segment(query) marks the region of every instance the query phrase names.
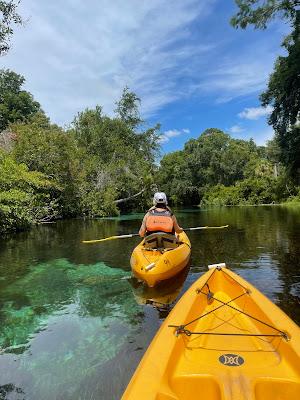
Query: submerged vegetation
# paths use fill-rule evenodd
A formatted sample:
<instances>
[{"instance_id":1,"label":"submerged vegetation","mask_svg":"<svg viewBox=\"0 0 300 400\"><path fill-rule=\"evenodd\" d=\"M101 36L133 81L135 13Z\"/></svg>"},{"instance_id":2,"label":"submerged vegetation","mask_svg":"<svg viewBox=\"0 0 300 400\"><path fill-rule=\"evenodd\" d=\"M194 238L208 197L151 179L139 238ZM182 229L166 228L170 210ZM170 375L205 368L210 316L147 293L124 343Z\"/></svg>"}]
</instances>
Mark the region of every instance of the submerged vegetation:
<instances>
[{"instance_id":1,"label":"submerged vegetation","mask_svg":"<svg viewBox=\"0 0 300 400\"><path fill-rule=\"evenodd\" d=\"M97 316L108 320L116 314L122 322L127 323L136 311L135 303L128 295L129 287L127 281L120 279L129 275L121 269L109 267L103 263L99 263L91 265L74 265L64 259L57 259L50 262L30 267L26 275L5 288L2 294L8 299L1 309L1 317L4 328L0 331L0 348L9 353L17 353L25 349L37 328L43 326L43 321L47 321L51 316L60 316L63 306L67 308L75 302L78 315L82 317L89 316ZM118 289L117 297L125 297L118 301L124 308L115 310L114 305L109 303L105 295L106 291L111 293L114 288ZM53 290L48 290L50 285Z\"/></svg>"},{"instance_id":2,"label":"submerged vegetation","mask_svg":"<svg viewBox=\"0 0 300 400\"><path fill-rule=\"evenodd\" d=\"M88 391L88 386L81 387L89 379L99 380L99 369L115 358L135 330L140 318L140 310L133 296L131 287L126 278L128 274L123 269L109 267L103 262L92 264L74 264L65 259L56 259L39 264L29 265L21 275L2 287L1 294L2 304L0 310L1 318L0 341L0 354L6 358L5 367L9 371L15 371L15 381L20 377L24 378L20 386L29 398L40 398L47 399L58 398L63 394L63 398L75 398L81 390ZM12 384L0 386L0 399L9 397L3 397L6 393L21 393L19 387L14 388ZM45 344L40 347L40 337ZM83 394L81 398L91 398ZM17 396L16 399L26 398Z\"/></svg>"}]
</instances>

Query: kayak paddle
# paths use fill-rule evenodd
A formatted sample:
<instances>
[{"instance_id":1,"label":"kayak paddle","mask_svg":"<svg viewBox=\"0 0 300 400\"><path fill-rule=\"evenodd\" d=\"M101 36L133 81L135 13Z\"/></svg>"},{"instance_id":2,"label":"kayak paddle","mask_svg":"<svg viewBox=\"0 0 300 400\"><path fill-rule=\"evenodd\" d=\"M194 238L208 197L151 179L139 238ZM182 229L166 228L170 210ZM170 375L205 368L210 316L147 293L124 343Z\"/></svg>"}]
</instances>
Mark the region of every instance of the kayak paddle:
<instances>
[{"instance_id":1,"label":"kayak paddle","mask_svg":"<svg viewBox=\"0 0 300 400\"><path fill-rule=\"evenodd\" d=\"M229 227L229 225L225 225L223 226L211 226L195 227L188 228L182 229L185 231L201 230L206 229L221 229Z\"/></svg>"},{"instance_id":2,"label":"kayak paddle","mask_svg":"<svg viewBox=\"0 0 300 400\"><path fill-rule=\"evenodd\" d=\"M115 236L108 237L106 238L94 240L88 240L90 241L85 240L81 242L83 243L95 243L105 241L116 239L128 238L130 237L139 236L139 234L137 233L133 234L130 234Z\"/></svg>"},{"instance_id":3,"label":"kayak paddle","mask_svg":"<svg viewBox=\"0 0 300 400\"><path fill-rule=\"evenodd\" d=\"M86 244L89 243L96 243L111 240L118 239L129 238L137 236L139 236L138 232L133 234L128 234L116 236L113 236L101 239L93 240L85 240L81 242L84 243ZM230 225L223 225L225 226L214 227L206 226L200 227L196 227L186 228L182 230L186 231L200 230L207 229L221 229L226 228Z\"/></svg>"}]
</instances>

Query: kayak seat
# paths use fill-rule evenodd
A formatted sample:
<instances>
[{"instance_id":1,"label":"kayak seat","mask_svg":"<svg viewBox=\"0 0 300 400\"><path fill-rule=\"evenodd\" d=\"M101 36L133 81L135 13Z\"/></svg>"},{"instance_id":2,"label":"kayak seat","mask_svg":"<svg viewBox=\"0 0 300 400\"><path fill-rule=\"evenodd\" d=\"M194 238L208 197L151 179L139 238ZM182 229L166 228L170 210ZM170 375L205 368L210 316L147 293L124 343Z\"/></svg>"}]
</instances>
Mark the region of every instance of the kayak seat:
<instances>
[{"instance_id":1,"label":"kayak seat","mask_svg":"<svg viewBox=\"0 0 300 400\"><path fill-rule=\"evenodd\" d=\"M145 237L144 242L144 247L148 249L172 249L177 248L179 244L176 236L168 233L162 232L155 232Z\"/></svg>"}]
</instances>

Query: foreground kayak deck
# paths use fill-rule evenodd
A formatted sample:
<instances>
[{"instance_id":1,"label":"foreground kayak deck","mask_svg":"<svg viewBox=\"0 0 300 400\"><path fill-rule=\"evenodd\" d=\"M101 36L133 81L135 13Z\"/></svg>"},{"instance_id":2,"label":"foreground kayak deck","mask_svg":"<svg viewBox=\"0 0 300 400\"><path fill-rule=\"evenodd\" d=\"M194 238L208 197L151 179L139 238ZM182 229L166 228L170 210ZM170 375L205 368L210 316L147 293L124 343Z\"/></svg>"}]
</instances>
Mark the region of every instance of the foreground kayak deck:
<instances>
[{"instance_id":1,"label":"foreground kayak deck","mask_svg":"<svg viewBox=\"0 0 300 400\"><path fill-rule=\"evenodd\" d=\"M176 248L162 252L158 250L146 250L142 241L133 251L130 262L133 274L137 278L145 282L150 287L154 287L157 283L171 278L176 275L186 267L189 261L191 252L191 244L186 234L183 232L178 235L178 239L181 244ZM153 266L151 269L147 270L147 266Z\"/></svg>"},{"instance_id":2,"label":"foreground kayak deck","mask_svg":"<svg viewBox=\"0 0 300 400\"><path fill-rule=\"evenodd\" d=\"M233 272L225 268L213 268L196 281L177 304L161 327L143 358L122 398L124 400L167 400L220 399L297 400L300 395L300 328L283 312L255 288Z\"/></svg>"}]
</instances>

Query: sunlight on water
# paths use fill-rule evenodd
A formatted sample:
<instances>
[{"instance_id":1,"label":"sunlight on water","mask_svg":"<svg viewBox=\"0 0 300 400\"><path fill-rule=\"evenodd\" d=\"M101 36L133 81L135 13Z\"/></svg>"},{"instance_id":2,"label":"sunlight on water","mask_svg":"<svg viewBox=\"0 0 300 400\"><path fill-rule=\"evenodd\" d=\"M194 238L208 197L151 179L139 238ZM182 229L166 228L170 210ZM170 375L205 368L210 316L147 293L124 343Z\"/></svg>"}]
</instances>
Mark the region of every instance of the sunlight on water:
<instances>
[{"instance_id":1,"label":"sunlight on water","mask_svg":"<svg viewBox=\"0 0 300 400\"><path fill-rule=\"evenodd\" d=\"M131 376L161 323L178 299L207 268L208 263L225 262L233 270L253 284L280 307L299 325L300 281L300 210L277 207L235 207L204 210L194 209L176 211L178 221L183 227L229 225L228 229L189 232L192 248L192 259L190 268L174 279L156 288L146 288L131 277L129 262L130 255L139 238L115 240L95 245L82 245L82 239L93 239L137 232L142 218L142 214L133 214L116 218L91 221L72 220L35 228L28 232L13 236L0 243L0 400L116 400L120 398Z\"/></svg>"}]
</instances>

